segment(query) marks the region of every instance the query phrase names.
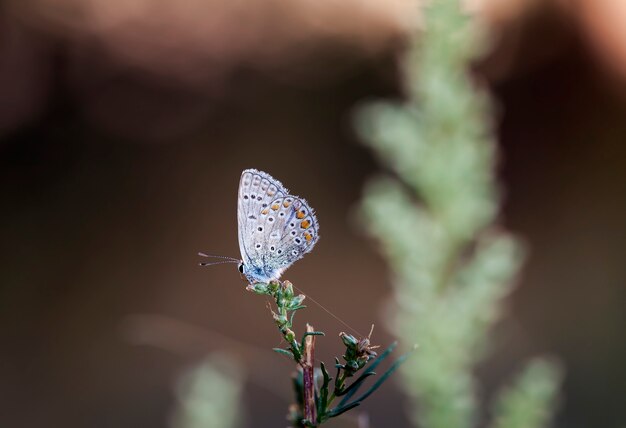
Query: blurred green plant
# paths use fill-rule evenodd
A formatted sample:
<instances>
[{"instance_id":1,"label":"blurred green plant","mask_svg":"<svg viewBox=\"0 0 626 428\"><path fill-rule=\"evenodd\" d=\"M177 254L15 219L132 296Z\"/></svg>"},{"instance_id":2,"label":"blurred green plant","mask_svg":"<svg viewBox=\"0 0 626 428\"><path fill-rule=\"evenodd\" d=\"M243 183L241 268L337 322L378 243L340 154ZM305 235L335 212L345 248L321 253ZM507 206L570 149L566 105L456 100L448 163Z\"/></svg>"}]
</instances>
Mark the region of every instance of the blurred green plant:
<instances>
[{"instance_id":1,"label":"blurred green plant","mask_svg":"<svg viewBox=\"0 0 626 428\"><path fill-rule=\"evenodd\" d=\"M319 370L315 369L314 349L316 336L324 336L323 332L316 331L307 323L306 330L299 342L293 329L293 319L297 311L306 307L303 303L306 297L302 294L296 294L290 281L273 281L269 283L259 283L249 284L247 289L257 294L271 297L276 305L276 312L272 310L273 319L287 344L287 348L274 348L274 351L291 359L297 364L299 371L292 377L296 401L289 409L288 418L294 427L315 427L358 406L381 386L389 377L407 358L408 354L401 356L362 394L356 395L367 379L376 375L374 371L390 354L396 347L395 342L379 355L373 350L379 347L370 344L371 335L358 339L342 331L339 335L346 349L343 356L344 364L340 362L339 358L335 358L336 375L334 381L327 370L325 364L321 361ZM347 379L355 377L362 369L367 369L349 384ZM341 397L338 405L334 402Z\"/></svg>"},{"instance_id":2,"label":"blurred green plant","mask_svg":"<svg viewBox=\"0 0 626 428\"><path fill-rule=\"evenodd\" d=\"M484 354L488 332L502 310L502 300L510 291L523 258L521 246L513 236L497 226L499 199L495 178L496 144L491 134L490 104L488 95L473 83L467 71L471 63L485 48L485 32L478 22L462 12L459 0L432 0L424 10L424 30L415 36L406 58L407 99L401 103L378 102L365 106L356 116L357 129L385 166L393 171L396 178L377 178L366 187L362 208L368 231L379 241L392 271L394 288L393 309L389 311L391 330L404 344L419 343L421 352L403 366L402 384L417 405L411 406L415 423L427 428L467 428L475 426L478 406L472 370ZM540 360L531 363L519 382L499 399L495 411L495 428L539 427L547 423L560 375L557 365Z\"/></svg>"},{"instance_id":3,"label":"blurred green plant","mask_svg":"<svg viewBox=\"0 0 626 428\"><path fill-rule=\"evenodd\" d=\"M551 364L541 360L536 360L528 365L524 373L519 376L515 385L504 390L499 396L494 410L495 418L492 428L520 428L545 426L549 420L556 395L556 388L559 383L558 373Z\"/></svg>"},{"instance_id":4,"label":"blurred green plant","mask_svg":"<svg viewBox=\"0 0 626 428\"><path fill-rule=\"evenodd\" d=\"M241 409L242 371L241 366L233 360L232 356L217 354L213 354L204 361L183 375L177 384L176 393L178 401L178 406L173 414L171 424L172 428L232 428L240 425L242 421Z\"/></svg>"}]
</instances>

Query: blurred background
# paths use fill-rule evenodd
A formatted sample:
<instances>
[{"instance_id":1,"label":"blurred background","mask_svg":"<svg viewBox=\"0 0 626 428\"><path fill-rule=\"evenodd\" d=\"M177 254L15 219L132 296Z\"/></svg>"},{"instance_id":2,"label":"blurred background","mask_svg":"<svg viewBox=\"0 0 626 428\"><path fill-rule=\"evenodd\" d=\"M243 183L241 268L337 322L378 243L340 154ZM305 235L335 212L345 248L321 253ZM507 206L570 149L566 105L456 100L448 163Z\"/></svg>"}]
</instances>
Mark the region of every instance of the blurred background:
<instances>
[{"instance_id":1,"label":"blurred background","mask_svg":"<svg viewBox=\"0 0 626 428\"><path fill-rule=\"evenodd\" d=\"M234 265L198 268L197 251L239 257L236 230L236 191L241 170L252 167L268 171L317 209L322 237L314 252L292 267L285 276L362 334L375 322L374 342L385 345L394 339L383 327L381 309L390 291L387 269L371 241L365 238L354 212L364 183L379 169L369 151L359 144L350 119L356 105L377 97L403 97L399 60L410 32L421 21L414 4L401 0L283 1L155 0L4 0L0 6L0 425L4 427L168 427L176 404L175 387L178 377L212 350L229 351L243 362L247 381L243 389L246 426L268 427L285 426L286 406L291 402L290 363L270 350L281 343L263 298L246 292ZM496 130L501 147L500 175L505 197L501 223L527 241L530 256L502 322L494 329L491 355L477 370L486 398L530 355L548 352L561 360L567 369L557 427L623 427L626 422L626 262L626 3L619 0L511 0L507 2L484 0L466 4L492 29L492 50L475 68L476 77L493 91L497 108ZM374 426L408 426L401 391L390 381L363 406ZM313 304L299 315L298 331L306 319L329 336L318 341L317 358L329 361L342 350L335 334L347 328Z\"/></svg>"}]
</instances>

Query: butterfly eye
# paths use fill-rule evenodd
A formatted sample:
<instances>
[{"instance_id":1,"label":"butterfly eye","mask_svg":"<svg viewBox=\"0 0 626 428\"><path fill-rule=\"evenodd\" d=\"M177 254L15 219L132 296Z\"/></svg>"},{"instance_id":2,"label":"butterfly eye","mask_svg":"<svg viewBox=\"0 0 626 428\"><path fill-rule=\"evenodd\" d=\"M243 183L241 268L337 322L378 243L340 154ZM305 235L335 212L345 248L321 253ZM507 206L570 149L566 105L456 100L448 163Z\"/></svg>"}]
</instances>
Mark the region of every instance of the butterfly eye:
<instances>
[{"instance_id":1,"label":"butterfly eye","mask_svg":"<svg viewBox=\"0 0 626 428\"><path fill-rule=\"evenodd\" d=\"M243 263L240 263L238 266L238 270L242 275L244 272L244 267Z\"/></svg>"}]
</instances>

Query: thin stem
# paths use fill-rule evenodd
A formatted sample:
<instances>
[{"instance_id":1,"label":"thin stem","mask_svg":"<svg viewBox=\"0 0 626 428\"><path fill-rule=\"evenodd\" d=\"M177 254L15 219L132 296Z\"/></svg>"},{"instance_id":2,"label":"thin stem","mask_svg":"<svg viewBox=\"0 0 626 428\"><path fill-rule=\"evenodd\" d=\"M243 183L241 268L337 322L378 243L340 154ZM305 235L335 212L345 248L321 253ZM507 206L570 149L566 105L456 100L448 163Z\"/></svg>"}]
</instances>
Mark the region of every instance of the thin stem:
<instances>
[{"instance_id":1,"label":"thin stem","mask_svg":"<svg viewBox=\"0 0 626 428\"><path fill-rule=\"evenodd\" d=\"M302 360L300 364L302 368L303 372L304 402L304 419L314 426L317 426L317 422L315 396L314 365L314 355L315 335L308 335L305 339L305 343ZM306 327L306 332L311 333L315 331L311 325L307 324Z\"/></svg>"},{"instance_id":2,"label":"thin stem","mask_svg":"<svg viewBox=\"0 0 626 428\"><path fill-rule=\"evenodd\" d=\"M345 371L341 371L341 374L339 375L335 384L335 387L332 392L328 399L328 408L331 408L334 400L337 396L337 392L339 392L343 390L345 386L345 380L347 377Z\"/></svg>"}]
</instances>

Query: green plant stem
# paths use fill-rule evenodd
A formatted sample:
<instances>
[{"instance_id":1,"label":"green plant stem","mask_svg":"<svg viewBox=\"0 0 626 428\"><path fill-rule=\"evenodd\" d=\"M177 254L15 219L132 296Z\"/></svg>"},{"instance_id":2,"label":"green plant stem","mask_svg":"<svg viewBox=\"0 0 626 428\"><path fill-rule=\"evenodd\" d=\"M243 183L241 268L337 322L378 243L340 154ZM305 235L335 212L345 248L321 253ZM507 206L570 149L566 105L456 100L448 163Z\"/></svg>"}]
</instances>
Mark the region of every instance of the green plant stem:
<instances>
[{"instance_id":1,"label":"green plant stem","mask_svg":"<svg viewBox=\"0 0 626 428\"><path fill-rule=\"evenodd\" d=\"M331 408L333 402L337 396L337 391L343 391L345 385L345 381L347 377L345 371L340 371L340 373L336 382L333 391L329 397L328 400L327 408Z\"/></svg>"}]
</instances>

